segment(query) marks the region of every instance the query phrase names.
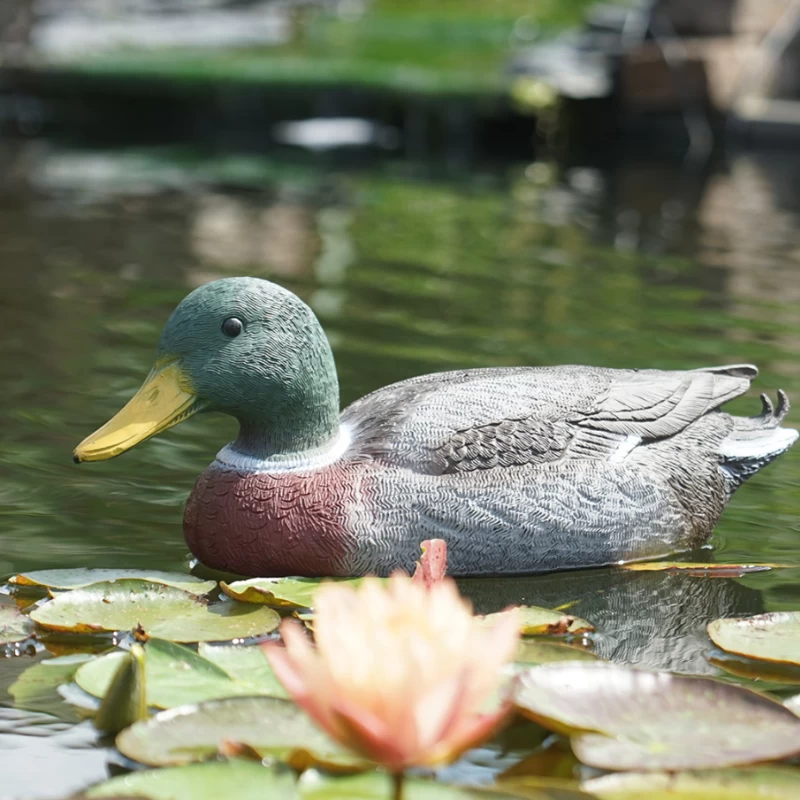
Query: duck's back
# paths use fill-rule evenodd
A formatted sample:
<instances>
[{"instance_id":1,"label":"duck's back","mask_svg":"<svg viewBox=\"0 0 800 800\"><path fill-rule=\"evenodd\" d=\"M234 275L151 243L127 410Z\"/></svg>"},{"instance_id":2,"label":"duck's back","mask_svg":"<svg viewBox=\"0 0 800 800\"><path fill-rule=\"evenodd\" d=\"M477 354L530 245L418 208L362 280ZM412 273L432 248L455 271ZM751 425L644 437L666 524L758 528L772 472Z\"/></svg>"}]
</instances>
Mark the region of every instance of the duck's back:
<instances>
[{"instance_id":1,"label":"duck's back","mask_svg":"<svg viewBox=\"0 0 800 800\"><path fill-rule=\"evenodd\" d=\"M416 542L434 535L448 540L454 574L510 573L596 565L637 558L648 558L697 546L708 537L732 492L748 477L793 443L798 433L778 426L788 407L784 395L776 413L767 405L760 417L743 419L717 411L720 405L745 392L758 371L749 364L684 372L617 370L575 366L472 370L423 376L389 386L359 400L344 411L341 419L353 438L349 457L372 463L367 492L380 500L365 521L388 546L362 550L355 571L384 571L416 555Z\"/></svg>"}]
</instances>

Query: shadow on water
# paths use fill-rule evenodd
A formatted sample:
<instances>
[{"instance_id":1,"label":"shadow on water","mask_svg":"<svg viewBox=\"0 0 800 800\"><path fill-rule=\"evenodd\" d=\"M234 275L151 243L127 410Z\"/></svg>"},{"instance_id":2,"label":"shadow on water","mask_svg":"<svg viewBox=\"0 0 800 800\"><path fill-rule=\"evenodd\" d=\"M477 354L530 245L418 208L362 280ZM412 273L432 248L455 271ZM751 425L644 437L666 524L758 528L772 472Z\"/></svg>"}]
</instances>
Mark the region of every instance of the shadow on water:
<instances>
[{"instance_id":1,"label":"shadow on water","mask_svg":"<svg viewBox=\"0 0 800 800\"><path fill-rule=\"evenodd\" d=\"M200 416L110 463L77 467L70 460L72 446L121 407L149 370L158 334L169 313L189 289L216 277L249 274L275 279L299 293L318 313L335 349L344 403L391 381L430 371L493 365L580 363L625 367L688 368L750 360L760 365L759 390L800 396L800 224L800 158L743 155L691 175L664 163L622 162L603 168L532 163L450 176L430 167L394 162L370 167L285 151L278 157L234 156L178 150L67 150L43 141L0 149L0 385L0 414L6 421L0 449L0 572L71 566L183 568L188 554L180 530L182 505L196 477L233 433L231 420ZM599 570L587 572L464 583L482 611L520 602L562 606L596 624L593 649L606 658L683 672L710 673L705 624L715 617L800 606L800 592L793 569L737 580ZM739 491L713 539L717 560L799 562L800 450L786 455ZM7 660L0 671L0 705L13 705L8 688L32 659ZM744 415L758 412L756 393L733 406Z\"/></svg>"}]
</instances>

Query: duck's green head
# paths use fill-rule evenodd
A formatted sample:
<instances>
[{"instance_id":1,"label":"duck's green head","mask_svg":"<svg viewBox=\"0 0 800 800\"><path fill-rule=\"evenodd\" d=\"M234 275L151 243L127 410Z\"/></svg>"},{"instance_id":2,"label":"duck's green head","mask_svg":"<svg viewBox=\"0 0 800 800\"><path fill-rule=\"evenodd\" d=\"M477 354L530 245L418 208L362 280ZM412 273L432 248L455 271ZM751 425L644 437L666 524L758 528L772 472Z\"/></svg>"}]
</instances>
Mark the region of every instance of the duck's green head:
<instances>
[{"instance_id":1,"label":"duck's green head","mask_svg":"<svg viewBox=\"0 0 800 800\"><path fill-rule=\"evenodd\" d=\"M201 411L220 411L239 419L241 431L237 446L253 455L303 450L323 444L337 432L339 407L338 384L331 349L312 310L292 293L268 281L252 278L228 278L207 284L190 293L171 314L159 341L155 366L136 395L115 417L86 439L74 451L75 461L107 460Z\"/></svg>"}]
</instances>

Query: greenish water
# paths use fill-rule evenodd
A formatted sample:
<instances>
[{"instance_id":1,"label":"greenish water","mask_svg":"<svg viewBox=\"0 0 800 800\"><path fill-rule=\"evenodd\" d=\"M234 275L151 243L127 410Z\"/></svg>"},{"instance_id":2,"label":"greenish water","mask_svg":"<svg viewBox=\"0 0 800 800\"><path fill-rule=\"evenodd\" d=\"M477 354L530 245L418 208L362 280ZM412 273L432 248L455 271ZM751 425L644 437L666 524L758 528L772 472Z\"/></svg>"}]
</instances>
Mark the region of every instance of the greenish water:
<instances>
[{"instance_id":1,"label":"greenish water","mask_svg":"<svg viewBox=\"0 0 800 800\"><path fill-rule=\"evenodd\" d=\"M0 158L0 417L0 573L75 565L184 569L188 555L181 533L182 506L195 478L235 430L230 420L201 416L109 463L73 465L70 450L125 402L150 368L157 337L170 311L191 288L216 277L246 274L269 277L295 290L316 309L334 346L345 403L392 381L430 371L492 365L580 363L624 367L688 368L750 360L763 370L756 388L774 396L777 387L800 399L800 235L798 228L800 163L781 158L740 157L698 176L671 165L621 164L606 170L523 164L452 177L396 163L368 169L286 156L278 160L209 157L185 152L70 152L35 144L5 147ZM572 610L597 624L597 652L630 662L707 673L705 623L718 616L800 606L797 569L733 580L600 572L464 584L482 608L518 601L554 605L578 601ZM735 497L713 539L717 561L800 563L800 450L793 451L752 480ZM24 657L0 661L0 706L13 703L5 690L31 661ZM495 770L500 756L484 753L464 774ZM742 414L758 413L757 390L734 405ZM53 697L43 708L64 715L64 706Z\"/></svg>"},{"instance_id":2,"label":"greenish water","mask_svg":"<svg viewBox=\"0 0 800 800\"><path fill-rule=\"evenodd\" d=\"M474 99L482 95L507 96L509 50L558 34L568 27L579 25L593 0L511 0L438 2L433 9L428 2L382 0L360 8L360 4L326 11L309 7L289 14L283 41L257 46L215 49L155 46L143 41L140 46L92 53L81 47L69 48L51 61L77 73L164 79L188 83L213 81L217 84L319 85L376 87L420 94L467 94ZM281 10L275 12L276 21L285 17Z\"/></svg>"}]
</instances>

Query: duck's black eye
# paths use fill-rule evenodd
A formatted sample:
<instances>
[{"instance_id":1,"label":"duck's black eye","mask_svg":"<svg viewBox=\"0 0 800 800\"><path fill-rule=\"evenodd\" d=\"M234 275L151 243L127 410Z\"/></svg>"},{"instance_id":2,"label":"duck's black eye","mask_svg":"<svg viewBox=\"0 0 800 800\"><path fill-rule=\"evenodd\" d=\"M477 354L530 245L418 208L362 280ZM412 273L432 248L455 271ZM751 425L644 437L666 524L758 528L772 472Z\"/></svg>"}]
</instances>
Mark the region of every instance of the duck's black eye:
<instances>
[{"instance_id":1,"label":"duck's black eye","mask_svg":"<svg viewBox=\"0 0 800 800\"><path fill-rule=\"evenodd\" d=\"M229 317L222 324L222 332L227 336L233 338L239 335L243 329L243 324L237 317Z\"/></svg>"}]
</instances>

